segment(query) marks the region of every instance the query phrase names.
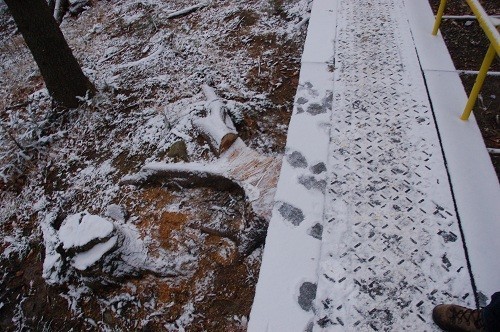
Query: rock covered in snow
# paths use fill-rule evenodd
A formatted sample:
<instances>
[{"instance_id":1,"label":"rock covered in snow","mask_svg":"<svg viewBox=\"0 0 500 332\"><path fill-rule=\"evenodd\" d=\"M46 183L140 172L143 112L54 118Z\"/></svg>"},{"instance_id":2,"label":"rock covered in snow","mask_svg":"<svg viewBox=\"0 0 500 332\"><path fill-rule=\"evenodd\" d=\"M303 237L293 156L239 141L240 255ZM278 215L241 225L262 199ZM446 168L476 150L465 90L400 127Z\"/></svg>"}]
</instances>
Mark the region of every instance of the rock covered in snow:
<instances>
[{"instance_id":1,"label":"rock covered in snow","mask_svg":"<svg viewBox=\"0 0 500 332\"><path fill-rule=\"evenodd\" d=\"M113 223L99 216L88 214L85 212L81 212L69 216L64 220L58 232L59 238L62 244L64 250L80 252L90 249L94 245L108 240L113 234L115 230Z\"/></svg>"},{"instance_id":2,"label":"rock covered in snow","mask_svg":"<svg viewBox=\"0 0 500 332\"><path fill-rule=\"evenodd\" d=\"M99 216L89 214L86 212L81 212L69 216L64 220L60 228L57 232L63 257L67 258L71 266L80 271L86 270L102 260L106 255L111 253L117 246L119 238L116 228L112 222Z\"/></svg>"},{"instance_id":3,"label":"rock covered in snow","mask_svg":"<svg viewBox=\"0 0 500 332\"><path fill-rule=\"evenodd\" d=\"M84 277L90 281L111 281L112 277L106 267L118 258L117 250L123 242L124 237L114 224L109 220L96 215L92 215L85 211L71 215L65 218L58 230L53 227L54 216L46 222L42 223L42 228L46 250L43 268L43 277L51 284L59 284L67 282L76 274Z\"/></svg>"},{"instance_id":4,"label":"rock covered in snow","mask_svg":"<svg viewBox=\"0 0 500 332\"><path fill-rule=\"evenodd\" d=\"M85 270L89 267L93 265L114 248L115 248L117 243L118 237L114 236L105 242L97 244L90 249L86 251L76 254L73 258L71 262L72 266L79 270Z\"/></svg>"},{"instance_id":5,"label":"rock covered in snow","mask_svg":"<svg viewBox=\"0 0 500 332\"><path fill-rule=\"evenodd\" d=\"M179 272L178 265L181 266L183 262L175 257L148 257L146 249L135 226L126 223L127 212L122 207L112 204L107 209L105 214L107 218L82 212L68 216L62 223L58 231L53 225L55 214L42 223L42 228L46 250L43 268L43 276L49 284L63 284L69 282L74 277L88 284L112 284L118 282L125 277L135 277L146 271L159 276L176 276Z\"/></svg>"},{"instance_id":6,"label":"rock covered in snow","mask_svg":"<svg viewBox=\"0 0 500 332\"><path fill-rule=\"evenodd\" d=\"M106 207L105 216L110 218L115 221L121 223L126 221L128 217L127 211L121 206L120 206L116 204L112 204Z\"/></svg>"}]
</instances>

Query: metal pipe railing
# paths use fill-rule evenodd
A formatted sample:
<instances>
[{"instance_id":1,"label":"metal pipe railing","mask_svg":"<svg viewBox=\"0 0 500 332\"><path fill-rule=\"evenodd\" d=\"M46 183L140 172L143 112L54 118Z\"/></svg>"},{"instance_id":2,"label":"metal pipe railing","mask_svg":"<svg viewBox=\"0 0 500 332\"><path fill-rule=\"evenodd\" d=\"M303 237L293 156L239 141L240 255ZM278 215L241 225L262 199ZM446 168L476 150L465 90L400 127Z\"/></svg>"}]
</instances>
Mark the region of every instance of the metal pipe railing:
<instances>
[{"instance_id":1,"label":"metal pipe railing","mask_svg":"<svg viewBox=\"0 0 500 332\"><path fill-rule=\"evenodd\" d=\"M465 108L460 118L462 120L468 120L476 101L485 79L487 75L488 70L495 57L496 53L492 43L490 45L486 55L484 59L471 92Z\"/></svg>"},{"instance_id":2,"label":"metal pipe railing","mask_svg":"<svg viewBox=\"0 0 500 332\"><path fill-rule=\"evenodd\" d=\"M444 12L447 2L447 0L441 0L440 3L436 17L432 33L432 35L436 36L441 23Z\"/></svg>"},{"instance_id":3,"label":"metal pipe railing","mask_svg":"<svg viewBox=\"0 0 500 332\"><path fill-rule=\"evenodd\" d=\"M477 0L465 0L468 4L490 42L490 45L487 52L480 69L474 85L465 108L460 118L466 121L469 117L473 107L474 106L485 79L488 71L496 55L500 55L500 35L492 20ZM440 26L446 6L447 0L441 0L433 29L432 34L436 35Z\"/></svg>"}]
</instances>

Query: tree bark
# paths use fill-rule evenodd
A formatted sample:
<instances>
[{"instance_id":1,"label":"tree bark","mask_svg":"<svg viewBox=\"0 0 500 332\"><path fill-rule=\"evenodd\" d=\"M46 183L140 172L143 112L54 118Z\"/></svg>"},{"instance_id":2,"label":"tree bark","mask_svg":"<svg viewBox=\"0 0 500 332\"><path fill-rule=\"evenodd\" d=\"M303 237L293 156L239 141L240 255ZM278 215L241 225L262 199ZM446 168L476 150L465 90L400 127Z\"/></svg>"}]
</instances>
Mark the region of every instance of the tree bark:
<instances>
[{"instance_id":1,"label":"tree bark","mask_svg":"<svg viewBox=\"0 0 500 332\"><path fill-rule=\"evenodd\" d=\"M79 102L77 97L85 96L88 91L92 92L94 88L81 69L66 41L45 0L5 0L18 28L21 33L37 64L43 77L50 95L63 106L71 108L77 107Z\"/></svg>"}]
</instances>

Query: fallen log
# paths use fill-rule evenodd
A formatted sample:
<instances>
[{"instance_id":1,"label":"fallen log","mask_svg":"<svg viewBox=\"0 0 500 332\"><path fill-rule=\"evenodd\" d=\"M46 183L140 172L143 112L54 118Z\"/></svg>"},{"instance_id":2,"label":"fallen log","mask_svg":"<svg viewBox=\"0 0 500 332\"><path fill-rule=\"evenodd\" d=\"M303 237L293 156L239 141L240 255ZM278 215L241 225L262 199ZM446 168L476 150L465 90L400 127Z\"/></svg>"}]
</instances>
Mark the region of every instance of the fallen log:
<instances>
[{"instance_id":1,"label":"fallen log","mask_svg":"<svg viewBox=\"0 0 500 332\"><path fill-rule=\"evenodd\" d=\"M273 156L262 155L245 144L239 137L235 143L214 162L207 164L193 162L172 164L164 163L147 163L140 172L122 178L120 184L138 185L146 187L153 186L160 186L167 183L174 183L188 188L201 187L208 187L223 190L235 190L244 193L254 212L258 217L268 221L270 219L275 190L281 165L281 158Z\"/></svg>"},{"instance_id":2,"label":"fallen log","mask_svg":"<svg viewBox=\"0 0 500 332\"><path fill-rule=\"evenodd\" d=\"M147 187L158 186L166 182L173 182L185 188L207 187L222 190L235 190L243 193L244 189L241 184L225 176L224 173L217 171L223 167L215 167L212 165L206 165L198 163L185 163L175 164L151 163L146 165L139 173L124 177L119 183L124 184L141 185Z\"/></svg>"},{"instance_id":3,"label":"fallen log","mask_svg":"<svg viewBox=\"0 0 500 332\"><path fill-rule=\"evenodd\" d=\"M201 132L202 136L206 139L214 153L218 156L225 151L235 142L238 137L238 134L231 119L228 114L226 108L219 97L218 98L213 89L209 85L203 84L202 89L207 99L206 106L207 112L207 116L202 118L197 118L192 121L193 125Z\"/></svg>"}]
</instances>

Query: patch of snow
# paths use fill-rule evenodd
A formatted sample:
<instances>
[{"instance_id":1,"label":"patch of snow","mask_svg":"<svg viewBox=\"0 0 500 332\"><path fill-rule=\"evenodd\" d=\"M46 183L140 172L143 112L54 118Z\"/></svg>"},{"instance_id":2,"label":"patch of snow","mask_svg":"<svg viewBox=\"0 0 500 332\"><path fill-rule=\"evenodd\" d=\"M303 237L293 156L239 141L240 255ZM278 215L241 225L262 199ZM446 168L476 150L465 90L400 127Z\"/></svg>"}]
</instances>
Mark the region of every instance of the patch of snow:
<instances>
[{"instance_id":1,"label":"patch of snow","mask_svg":"<svg viewBox=\"0 0 500 332\"><path fill-rule=\"evenodd\" d=\"M28 253L29 249L29 237L23 236L21 229L15 229L12 235L8 235L3 237L3 241L7 246L2 253L1 257L5 258L9 258L14 255L17 255L18 258L22 258Z\"/></svg>"},{"instance_id":2,"label":"patch of snow","mask_svg":"<svg viewBox=\"0 0 500 332\"><path fill-rule=\"evenodd\" d=\"M87 244L94 239L103 239L109 236L113 232L114 228L113 223L101 217L95 215L91 215L86 212L82 212L68 216L63 222L59 230L58 234L65 250L74 247L80 247Z\"/></svg>"},{"instance_id":3,"label":"patch of snow","mask_svg":"<svg viewBox=\"0 0 500 332\"><path fill-rule=\"evenodd\" d=\"M167 331L178 332L184 332L186 331L186 327L192 322L194 318L194 314L195 310L194 305L192 302L188 302L187 304L183 306L183 310L182 314L179 318L178 317L174 323L167 323L163 326L165 327Z\"/></svg>"},{"instance_id":4,"label":"patch of snow","mask_svg":"<svg viewBox=\"0 0 500 332\"><path fill-rule=\"evenodd\" d=\"M71 262L72 266L79 270L84 270L91 266L101 259L104 254L105 254L115 246L117 241L117 236L114 236L107 241L103 243L99 243L94 246L89 250L75 255Z\"/></svg>"},{"instance_id":5,"label":"patch of snow","mask_svg":"<svg viewBox=\"0 0 500 332\"><path fill-rule=\"evenodd\" d=\"M206 2L201 2L201 3L191 6L173 12L167 15L167 18L172 18L176 17L189 13L193 11L204 7L208 5L210 3Z\"/></svg>"},{"instance_id":6,"label":"patch of snow","mask_svg":"<svg viewBox=\"0 0 500 332\"><path fill-rule=\"evenodd\" d=\"M129 25L143 19L144 15L144 14L140 12L137 12L135 13L121 16L125 24Z\"/></svg>"},{"instance_id":7,"label":"patch of snow","mask_svg":"<svg viewBox=\"0 0 500 332\"><path fill-rule=\"evenodd\" d=\"M123 314L122 313L123 308L129 303L137 301L136 297L135 296L128 293L123 293L108 299L110 300L104 300L102 301L105 306L106 307L111 308L112 311L117 313L119 315Z\"/></svg>"},{"instance_id":8,"label":"patch of snow","mask_svg":"<svg viewBox=\"0 0 500 332\"><path fill-rule=\"evenodd\" d=\"M127 63L119 65L117 68L121 69L130 67L144 65L153 60L159 57L164 50L165 49L161 44L152 54L136 61L134 61Z\"/></svg>"},{"instance_id":9,"label":"patch of snow","mask_svg":"<svg viewBox=\"0 0 500 332\"><path fill-rule=\"evenodd\" d=\"M116 204L112 204L106 207L105 215L110 218L120 223L124 223L127 216L126 217L126 212L122 206Z\"/></svg>"},{"instance_id":10,"label":"patch of snow","mask_svg":"<svg viewBox=\"0 0 500 332\"><path fill-rule=\"evenodd\" d=\"M427 2L404 1L409 15L409 21L434 110L452 186L469 256L472 272L479 295L480 306L487 304L483 301L500 289L500 280L498 276L500 269L500 261L497 254L500 250L500 242L495 239L500 232L499 216L500 212L500 186L475 118L473 113L468 121L458 119L468 99L461 81L441 35L433 36L428 33L428 27L435 23L431 8ZM486 244L488 244L488 250L484 250Z\"/></svg>"},{"instance_id":11,"label":"patch of snow","mask_svg":"<svg viewBox=\"0 0 500 332\"><path fill-rule=\"evenodd\" d=\"M37 212L44 209L47 205L48 202L47 201L45 196L44 196L39 199L39 200L34 203L33 208L34 211Z\"/></svg>"},{"instance_id":12,"label":"patch of snow","mask_svg":"<svg viewBox=\"0 0 500 332\"><path fill-rule=\"evenodd\" d=\"M69 308L72 312L76 314L80 314L81 313L81 309L80 309L78 304L83 295L87 294L92 293L92 291L89 287L81 285L68 285L68 291L64 293L60 293L59 295L67 300Z\"/></svg>"},{"instance_id":13,"label":"patch of snow","mask_svg":"<svg viewBox=\"0 0 500 332\"><path fill-rule=\"evenodd\" d=\"M60 276L59 272L62 268L63 264L61 256L56 250L56 249L60 242L58 236L57 231L52 227L52 223L56 217L56 213L52 212L47 214L45 218L41 221L40 225L42 232L44 241L45 251L45 258L43 264L43 271L42 275L45 280L50 284L56 284L64 281L66 278Z\"/></svg>"}]
</instances>

